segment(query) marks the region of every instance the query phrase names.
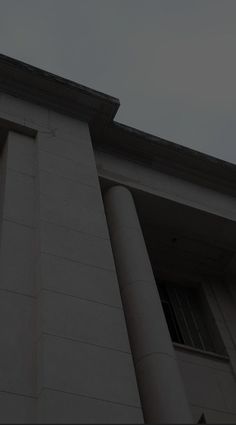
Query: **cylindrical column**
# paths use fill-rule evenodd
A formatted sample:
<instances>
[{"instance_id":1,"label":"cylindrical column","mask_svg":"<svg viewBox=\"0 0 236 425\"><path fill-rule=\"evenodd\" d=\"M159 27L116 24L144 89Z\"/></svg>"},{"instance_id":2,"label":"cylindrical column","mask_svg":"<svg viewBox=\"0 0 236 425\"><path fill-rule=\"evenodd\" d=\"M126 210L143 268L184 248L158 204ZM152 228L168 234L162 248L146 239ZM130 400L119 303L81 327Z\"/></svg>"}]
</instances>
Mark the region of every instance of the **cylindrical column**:
<instances>
[{"instance_id":1,"label":"cylindrical column","mask_svg":"<svg viewBox=\"0 0 236 425\"><path fill-rule=\"evenodd\" d=\"M136 372L145 421L149 423L193 423L183 384L162 307L156 284L133 199L129 190L122 186L116 186L109 189L105 197L105 205L111 240L121 292Z\"/></svg>"}]
</instances>

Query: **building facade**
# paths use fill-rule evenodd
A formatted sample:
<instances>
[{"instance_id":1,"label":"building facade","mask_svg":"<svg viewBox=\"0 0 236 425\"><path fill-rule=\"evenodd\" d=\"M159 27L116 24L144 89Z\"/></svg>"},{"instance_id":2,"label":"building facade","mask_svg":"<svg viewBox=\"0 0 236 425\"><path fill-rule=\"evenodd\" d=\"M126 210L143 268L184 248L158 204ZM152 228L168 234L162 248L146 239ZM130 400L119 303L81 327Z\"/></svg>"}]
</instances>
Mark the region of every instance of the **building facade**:
<instances>
[{"instance_id":1,"label":"building facade","mask_svg":"<svg viewBox=\"0 0 236 425\"><path fill-rule=\"evenodd\" d=\"M0 242L0 343L0 422L35 423L236 423L236 166L115 122L114 118L119 106L118 100L0 54L0 139L1 149L0 172L0 209L1 213Z\"/></svg>"}]
</instances>

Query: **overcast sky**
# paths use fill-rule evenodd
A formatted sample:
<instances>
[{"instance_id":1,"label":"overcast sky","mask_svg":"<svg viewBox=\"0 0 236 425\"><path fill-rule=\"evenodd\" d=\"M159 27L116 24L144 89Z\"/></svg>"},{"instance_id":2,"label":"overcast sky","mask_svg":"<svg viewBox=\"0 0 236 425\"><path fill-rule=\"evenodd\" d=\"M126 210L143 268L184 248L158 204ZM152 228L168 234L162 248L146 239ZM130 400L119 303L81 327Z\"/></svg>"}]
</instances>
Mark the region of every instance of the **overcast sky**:
<instances>
[{"instance_id":1,"label":"overcast sky","mask_svg":"<svg viewBox=\"0 0 236 425\"><path fill-rule=\"evenodd\" d=\"M172 141L232 162L236 163L236 0L39 0L0 0L0 52L33 65L119 98L121 105L115 120Z\"/></svg>"}]
</instances>

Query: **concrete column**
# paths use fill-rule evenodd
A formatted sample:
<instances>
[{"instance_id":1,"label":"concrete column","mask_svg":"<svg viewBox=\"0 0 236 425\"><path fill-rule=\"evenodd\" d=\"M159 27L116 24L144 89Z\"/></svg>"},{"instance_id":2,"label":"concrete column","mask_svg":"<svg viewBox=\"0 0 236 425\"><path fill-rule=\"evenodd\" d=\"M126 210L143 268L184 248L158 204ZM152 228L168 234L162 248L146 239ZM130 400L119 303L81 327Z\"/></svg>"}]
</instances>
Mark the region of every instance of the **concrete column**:
<instances>
[{"instance_id":1,"label":"concrete column","mask_svg":"<svg viewBox=\"0 0 236 425\"><path fill-rule=\"evenodd\" d=\"M131 193L125 187L115 186L108 191L105 197L106 211L111 240L124 308L136 372L140 395L143 408L145 421L149 423L189 423L193 422L179 370L162 307L155 280Z\"/></svg>"},{"instance_id":2,"label":"concrete column","mask_svg":"<svg viewBox=\"0 0 236 425\"><path fill-rule=\"evenodd\" d=\"M35 310L36 303L34 273L34 199L35 175L34 164L35 144L34 139L24 135L9 131L1 159L2 164L1 177L1 212L0 263L0 373L1 377L0 418L0 423L34 423L36 399L35 388Z\"/></svg>"},{"instance_id":3,"label":"concrete column","mask_svg":"<svg viewBox=\"0 0 236 425\"><path fill-rule=\"evenodd\" d=\"M36 274L38 303L37 388L38 395L37 408L37 419L39 423L94 423L98 422L143 423L143 416L122 306L109 237L88 124L50 111L50 128L57 128L57 135L47 135L51 131L39 132L36 139L36 254Z\"/></svg>"}]
</instances>

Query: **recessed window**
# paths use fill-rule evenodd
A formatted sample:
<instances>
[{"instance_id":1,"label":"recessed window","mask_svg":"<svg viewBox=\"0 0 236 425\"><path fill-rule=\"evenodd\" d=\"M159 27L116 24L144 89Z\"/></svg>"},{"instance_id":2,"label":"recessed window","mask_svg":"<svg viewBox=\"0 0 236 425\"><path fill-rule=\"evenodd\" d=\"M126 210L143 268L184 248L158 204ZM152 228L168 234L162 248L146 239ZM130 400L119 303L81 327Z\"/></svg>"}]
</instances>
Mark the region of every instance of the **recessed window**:
<instances>
[{"instance_id":1,"label":"recessed window","mask_svg":"<svg viewBox=\"0 0 236 425\"><path fill-rule=\"evenodd\" d=\"M173 342L192 347L205 351L221 354L226 354L224 346L222 342L217 328L208 305L204 300L200 291L196 288L179 285L178 286L167 283L160 283L158 287L163 308L171 337Z\"/></svg>"}]
</instances>

